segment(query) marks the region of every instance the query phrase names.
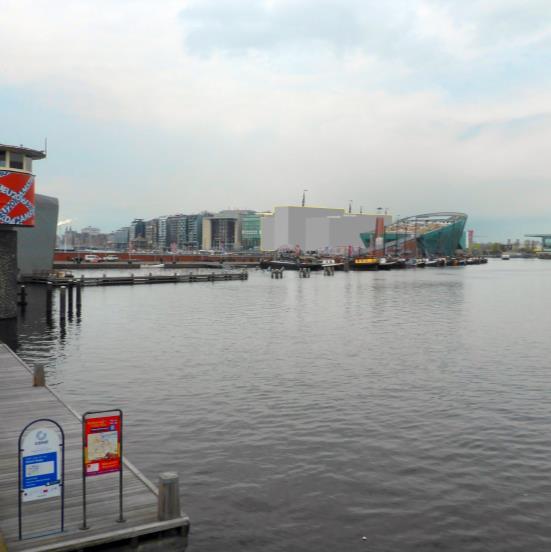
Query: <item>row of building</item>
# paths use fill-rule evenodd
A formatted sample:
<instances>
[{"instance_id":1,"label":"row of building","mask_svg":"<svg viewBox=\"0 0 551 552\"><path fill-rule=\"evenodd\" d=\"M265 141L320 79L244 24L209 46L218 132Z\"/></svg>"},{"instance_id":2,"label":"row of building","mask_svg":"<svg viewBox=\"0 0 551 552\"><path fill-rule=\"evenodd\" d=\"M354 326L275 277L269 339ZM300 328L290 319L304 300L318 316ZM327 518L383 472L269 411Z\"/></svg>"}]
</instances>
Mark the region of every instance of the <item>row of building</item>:
<instances>
[{"instance_id":1,"label":"row of building","mask_svg":"<svg viewBox=\"0 0 551 552\"><path fill-rule=\"evenodd\" d=\"M79 247L107 247L121 251L151 251L160 252L202 250L229 251L268 251L280 248L294 248L299 247L303 250L323 250L350 247L362 247L361 233L373 230L378 214L351 213L343 209L300 206L275 207L272 212L258 212L251 210L225 210L218 213L180 214L159 217L148 220L134 219L129 226L123 227L109 234L103 234L96 228L88 227L77 233L68 227L60 238L59 246L68 249ZM385 223L391 223L391 215L378 215L384 217Z\"/></svg>"}]
</instances>

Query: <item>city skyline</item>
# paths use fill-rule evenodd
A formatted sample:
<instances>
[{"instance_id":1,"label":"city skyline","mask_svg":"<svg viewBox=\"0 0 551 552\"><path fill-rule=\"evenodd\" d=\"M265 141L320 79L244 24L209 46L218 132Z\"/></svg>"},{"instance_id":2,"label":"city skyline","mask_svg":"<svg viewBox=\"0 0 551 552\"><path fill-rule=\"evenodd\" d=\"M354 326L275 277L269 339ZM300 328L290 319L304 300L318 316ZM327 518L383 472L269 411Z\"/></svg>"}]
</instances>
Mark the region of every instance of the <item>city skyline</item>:
<instances>
[{"instance_id":1,"label":"city skyline","mask_svg":"<svg viewBox=\"0 0 551 552\"><path fill-rule=\"evenodd\" d=\"M397 1L391 4L355 1L165 1L154 11L147 2L120 2L97 9L88 1L62 1L42 6L24 0L4 6L0 45L8 52L0 78L4 141L41 148L47 135L49 155L37 169L37 192L60 198L60 218L115 228L138 213L148 219L178 203L187 212L257 204L262 210L278 204L298 204L305 187L310 205L347 206L350 198L369 211L381 205L402 216L437 210L459 210L469 214L469 226L492 240L551 230L551 192L545 147L551 135L551 79L547 61L551 48L551 13L546 2L494 1L474 4L456 1ZM25 34L16 23L25 20Z\"/></svg>"}]
</instances>

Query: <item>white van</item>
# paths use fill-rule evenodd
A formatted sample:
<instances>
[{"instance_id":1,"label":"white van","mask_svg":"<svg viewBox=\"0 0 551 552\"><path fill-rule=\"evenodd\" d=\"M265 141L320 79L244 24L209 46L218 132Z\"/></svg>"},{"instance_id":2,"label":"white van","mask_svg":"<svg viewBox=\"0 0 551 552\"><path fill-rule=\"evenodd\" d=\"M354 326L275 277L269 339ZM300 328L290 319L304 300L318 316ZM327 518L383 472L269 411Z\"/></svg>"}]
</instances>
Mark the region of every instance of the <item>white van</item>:
<instances>
[{"instance_id":1,"label":"white van","mask_svg":"<svg viewBox=\"0 0 551 552\"><path fill-rule=\"evenodd\" d=\"M102 258L95 254L88 254L84 256L84 262L95 263L100 262L101 259Z\"/></svg>"}]
</instances>

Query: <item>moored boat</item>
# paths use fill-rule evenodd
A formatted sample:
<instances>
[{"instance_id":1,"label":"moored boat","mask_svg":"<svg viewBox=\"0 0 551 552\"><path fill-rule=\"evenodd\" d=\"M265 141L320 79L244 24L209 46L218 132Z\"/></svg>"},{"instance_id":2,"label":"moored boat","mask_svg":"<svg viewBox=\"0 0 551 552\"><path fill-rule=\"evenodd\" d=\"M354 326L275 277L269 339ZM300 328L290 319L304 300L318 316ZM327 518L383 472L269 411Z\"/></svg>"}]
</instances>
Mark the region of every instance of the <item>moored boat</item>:
<instances>
[{"instance_id":1,"label":"moored boat","mask_svg":"<svg viewBox=\"0 0 551 552\"><path fill-rule=\"evenodd\" d=\"M352 264L354 270L359 270L363 271L370 270L379 270L379 263L380 259L377 257L370 256L368 257L359 257L355 258Z\"/></svg>"}]
</instances>

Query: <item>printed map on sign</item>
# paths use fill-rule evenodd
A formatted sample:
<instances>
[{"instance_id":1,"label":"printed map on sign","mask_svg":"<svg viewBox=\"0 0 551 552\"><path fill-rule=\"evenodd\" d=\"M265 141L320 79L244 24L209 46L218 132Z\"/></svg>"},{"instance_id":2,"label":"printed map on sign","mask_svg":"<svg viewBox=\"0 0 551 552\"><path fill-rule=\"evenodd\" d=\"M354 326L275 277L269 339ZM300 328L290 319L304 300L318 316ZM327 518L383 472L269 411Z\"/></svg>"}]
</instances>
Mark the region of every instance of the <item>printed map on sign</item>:
<instances>
[{"instance_id":1,"label":"printed map on sign","mask_svg":"<svg viewBox=\"0 0 551 552\"><path fill-rule=\"evenodd\" d=\"M113 459L118 457L118 431L109 431L107 432L92 434L88 436L88 459L89 461Z\"/></svg>"},{"instance_id":2,"label":"printed map on sign","mask_svg":"<svg viewBox=\"0 0 551 552\"><path fill-rule=\"evenodd\" d=\"M85 470L86 476L92 476L121 471L121 420L120 416L105 416L96 418L87 418L85 421Z\"/></svg>"}]
</instances>

